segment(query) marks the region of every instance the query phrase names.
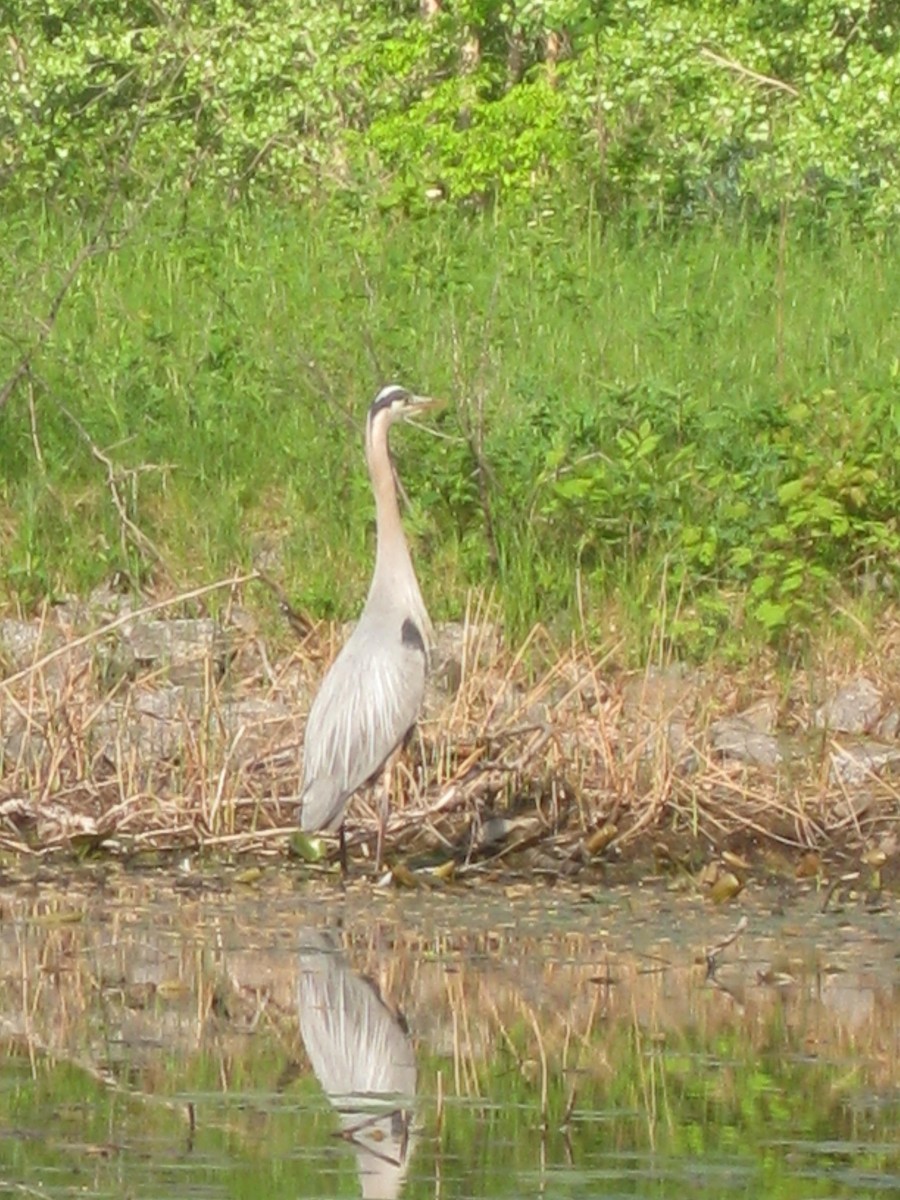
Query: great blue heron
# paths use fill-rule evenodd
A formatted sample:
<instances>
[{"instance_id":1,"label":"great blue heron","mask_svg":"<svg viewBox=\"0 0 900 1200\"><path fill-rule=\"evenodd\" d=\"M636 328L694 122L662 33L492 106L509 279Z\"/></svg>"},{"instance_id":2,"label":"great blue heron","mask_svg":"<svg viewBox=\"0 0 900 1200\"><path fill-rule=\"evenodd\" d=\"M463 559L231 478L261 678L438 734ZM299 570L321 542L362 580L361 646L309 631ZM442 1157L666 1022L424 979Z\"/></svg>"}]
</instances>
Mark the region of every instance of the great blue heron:
<instances>
[{"instance_id":1,"label":"great blue heron","mask_svg":"<svg viewBox=\"0 0 900 1200\"><path fill-rule=\"evenodd\" d=\"M305 732L300 824L303 831L340 830L341 868L347 869L343 825L346 807L355 792L385 771L376 854L376 868L380 867L387 808L390 772L396 751L401 748L416 723L422 704L432 629L412 563L402 525L388 435L391 424L436 404L432 398L413 394L401 386L393 385L381 389L368 411L365 433L366 458L375 499L377 545L374 571L366 603L358 623L328 671L312 705Z\"/></svg>"},{"instance_id":2,"label":"great blue heron","mask_svg":"<svg viewBox=\"0 0 900 1200\"><path fill-rule=\"evenodd\" d=\"M375 985L353 970L332 935L325 930L301 929L297 994L300 1033L316 1077L338 1113L343 1137L355 1150L364 1199L393 1200L400 1192L414 1145L413 1121L417 1080L417 1069L412 1040L401 1015L390 1008Z\"/></svg>"}]
</instances>

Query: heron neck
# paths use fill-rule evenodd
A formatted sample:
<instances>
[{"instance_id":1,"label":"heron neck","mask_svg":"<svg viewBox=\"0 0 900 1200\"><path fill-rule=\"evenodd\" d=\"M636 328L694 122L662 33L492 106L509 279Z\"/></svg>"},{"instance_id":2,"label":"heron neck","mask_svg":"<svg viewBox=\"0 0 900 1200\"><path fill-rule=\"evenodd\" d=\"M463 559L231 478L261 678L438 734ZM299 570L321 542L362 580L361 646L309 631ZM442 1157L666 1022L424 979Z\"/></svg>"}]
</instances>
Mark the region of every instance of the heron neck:
<instances>
[{"instance_id":1,"label":"heron neck","mask_svg":"<svg viewBox=\"0 0 900 1200\"><path fill-rule=\"evenodd\" d=\"M376 508L377 545L375 567L369 595L405 601L418 617L425 633L429 624L427 614L415 574L401 519L396 485L389 453L387 428L375 425L367 449L367 459Z\"/></svg>"}]
</instances>

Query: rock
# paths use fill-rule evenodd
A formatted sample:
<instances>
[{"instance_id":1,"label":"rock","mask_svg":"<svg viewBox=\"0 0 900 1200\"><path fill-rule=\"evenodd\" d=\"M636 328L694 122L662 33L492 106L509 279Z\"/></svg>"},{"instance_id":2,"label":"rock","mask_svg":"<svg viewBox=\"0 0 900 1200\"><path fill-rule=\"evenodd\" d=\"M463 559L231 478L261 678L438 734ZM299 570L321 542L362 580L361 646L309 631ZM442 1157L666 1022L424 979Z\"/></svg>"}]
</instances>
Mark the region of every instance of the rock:
<instances>
[{"instance_id":1,"label":"rock","mask_svg":"<svg viewBox=\"0 0 900 1200\"><path fill-rule=\"evenodd\" d=\"M710 731L711 749L724 757L752 765L772 768L784 761L785 755L778 738L773 733L760 730L754 723L752 716L740 714L718 720L712 724Z\"/></svg>"},{"instance_id":2,"label":"rock","mask_svg":"<svg viewBox=\"0 0 900 1200\"><path fill-rule=\"evenodd\" d=\"M258 637L261 633L257 617L249 610L238 605L232 605L229 611L229 627L247 637Z\"/></svg>"},{"instance_id":3,"label":"rock","mask_svg":"<svg viewBox=\"0 0 900 1200\"><path fill-rule=\"evenodd\" d=\"M92 729L93 751L104 756L110 763L117 764L124 757L146 762L148 768L158 761L176 759L192 738L191 730L202 714L203 698L199 691L178 687L133 692L125 700L108 701L102 708Z\"/></svg>"},{"instance_id":4,"label":"rock","mask_svg":"<svg viewBox=\"0 0 900 1200\"><path fill-rule=\"evenodd\" d=\"M136 660L141 665L152 667L163 665L169 667L198 662L208 658L216 659L224 650L224 633L218 623L209 618L176 618L167 620L144 620L136 622L129 635L129 641Z\"/></svg>"},{"instance_id":5,"label":"rock","mask_svg":"<svg viewBox=\"0 0 900 1200\"><path fill-rule=\"evenodd\" d=\"M168 682L174 685L201 684L211 669L215 678L221 677L228 663L231 650L231 640L219 623L209 618L182 618L151 620L137 619L125 629L109 653L109 665L112 669L112 677L133 677L137 674L151 672L164 674Z\"/></svg>"},{"instance_id":6,"label":"rock","mask_svg":"<svg viewBox=\"0 0 900 1200\"><path fill-rule=\"evenodd\" d=\"M63 689L75 669L87 660L90 652L87 647L81 646L74 649L64 649L64 640L58 628L42 620L26 621L10 618L0 621L0 679L26 671L48 654L57 652L52 660L41 667L39 673L41 686L56 691Z\"/></svg>"},{"instance_id":7,"label":"rock","mask_svg":"<svg viewBox=\"0 0 900 1200\"><path fill-rule=\"evenodd\" d=\"M622 688L623 713L627 716L635 716L656 720L670 718L677 713L685 714L693 708L700 690L704 682L702 674L677 663L665 668L650 667L626 680Z\"/></svg>"},{"instance_id":8,"label":"rock","mask_svg":"<svg viewBox=\"0 0 900 1200\"><path fill-rule=\"evenodd\" d=\"M665 668L650 667L625 681L622 691L622 712L628 738L636 743L640 759L657 760L662 757L675 764L680 773L691 773L698 763L690 735L690 723L704 680L702 674L677 663Z\"/></svg>"},{"instance_id":9,"label":"rock","mask_svg":"<svg viewBox=\"0 0 900 1200\"><path fill-rule=\"evenodd\" d=\"M483 671L499 657L502 644L500 627L492 623L446 622L435 627L435 638L431 653L431 664L427 680L423 708L423 719L434 719L446 708L447 702L457 694L467 675L477 665ZM497 711L507 707L505 696L497 705ZM501 687L507 687L506 682L501 682Z\"/></svg>"},{"instance_id":10,"label":"rock","mask_svg":"<svg viewBox=\"0 0 900 1200\"><path fill-rule=\"evenodd\" d=\"M883 704L882 692L866 677L858 677L846 684L817 710L814 716L815 726L834 732L861 734L871 731L880 716Z\"/></svg>"},{"instance_id":11,"label":"rock","mask_svg":"<svg viewBox=\"0 0 900 1200\"><path fill-rule=\"evenodd\" d=\"M86 598L68 597L54 607L56 618L61 624L70 628L95 630L123 616L134 612L142 607L143 601L140 597L128 591L123 591L108 582L93 590Z\"/></svg>"},{"instance_id":12,"label":"rock","mask_svg":"<svg viewBox=\"0 0 900 1200\"><path fill-rule=\"evenodd\" d=\"M50 742L43 727L14 714L11 721L5 713L0 726L0 772L4 777L11 776L18 772L33 773L43 767L50 758L51 750Z\"/></svg>"},{"instance_id":13,"label":"rock","mask_svg":"<svg viewBox=\"0 0 900 1200\"><path fill-rule=\"evenodd\" d=\"M679 717L672 720L668 723L667 736L668 748L677 759L692 752L689 738L689 731L687 722Z\"/></svg>"},{"instance_id":14,"label":"rock","mask_svg":"<svg viewBox=\"0 0 900 1200\"><path fill-rule=\"evenodd\" d=\"M875 799L870 788L858 787L848 791L845 786L843 793L834 799L831 810L832 820L840 824L849 820L858 823L869 811L875 803Z\"/></svg>"},{"instance_id":15,"label":"rock","mask_svg":"<svg viewBox=\"0 0 900 1200\"><path fill-rule=\"evenodd\" d=\"M133 690L126 700L111 701L105 704L93 728L93 749L114 764L124 756L144 762L148 767L160 761L177 759L187 746L195 745L201 738L208 746L227 747L227 754L233 763L243 762L270 750L282 749L292 738L295 745L299 744L299 727L295 726L294 715L288 705L275 700L248 698L224 701L212 707L199 689L179 685L157 689Z\"/></svg>"},{"instance_id":16,"label":"rock","mask_svg":"<svg viewBox=\"0 0 900 1200\"><path fill-rule=\"evenodd\" d=\"M26 669L34 662L57 647L62 642L58 632L39 621L24 621L11 618L0 620L0 659L7 667L10 674Z\"/></svg>"},{"instance_id":17,"label":"rock","mask_svg":"<svg viewBox=\"0 0 900 1200\"><path fill-rule=\"evenodd\" d=\"M887 741L900 739L900 709L892 709L885 713L872 732L877 739Z\"/></svg>"},{"instance_id":18,"label":"rock","mask_svg":"<svg viewBox=\"0 0 900 1200\"><path fill-rule=\"evenodd\" d=\"M231 761L239 763L273 750L283 750L290 742L299 749L300 731L306 719L281 702L267 699L244 698L226 702L216 710L215 723L228 746Z\"/></svg>"},{"instance_id":19,"label":"rock","mask_svg":"<svg viewBox=\"0 0 900 1200\"><path fill-rule=\"evenodd\" d=\"M515 819L495 814L490 814L480 824L480 828L476 830L474 824L470 832L471 836L472 849L478 852L496 849L504 843L518 826L519 822Z\"/></svg>"},{"instance_id":20,"label":"rock","mask_svg":"<svg viewBox=\"0 0 900 1200\"><path fill-rule=\"evenodd\" d=\"M778 710L776 701L770 697L765 697L754 703L735 716L758 732L771 734L775 732Z\"/></svg>"},{"instance_id":21,"label":"rock","mask_svg":"<svg viewBox=\"0 0 900 1200\"><path fill-rule=\"evenodd\" d=\"M832 780L846 785L855 786L871 781L873 775L882 775L900 773L900 748L873 741L864 741L858 743L836 747L830 755L830 772Z\"/></svg>"},{"instance_id":22,"label":"rock","mask_svg":"<svg viewBox=\"0 0 900 1200\"><path fill-rule=\"evenodd\" d=\"M556 664L553 681L544 693L547 701L558 717L591 712L598 713L601 706L610 699L610 685L591 667L586 668L584 662L573 659Z\"/></svg>"},{"instance_id":23,"label":"rock","mask_svg":"<svg viewBox=\"0 0 900 1200\"><path fill-rule=\"evenodd\" d=\"M453 695L459 688L465 671L475 665L486 666L496 659L501 649L502 640L499 626L493 623L445 622L435 627L431 661L430 679L434 687L443 690L445 694Z\"/></svg>"}]
</instances>

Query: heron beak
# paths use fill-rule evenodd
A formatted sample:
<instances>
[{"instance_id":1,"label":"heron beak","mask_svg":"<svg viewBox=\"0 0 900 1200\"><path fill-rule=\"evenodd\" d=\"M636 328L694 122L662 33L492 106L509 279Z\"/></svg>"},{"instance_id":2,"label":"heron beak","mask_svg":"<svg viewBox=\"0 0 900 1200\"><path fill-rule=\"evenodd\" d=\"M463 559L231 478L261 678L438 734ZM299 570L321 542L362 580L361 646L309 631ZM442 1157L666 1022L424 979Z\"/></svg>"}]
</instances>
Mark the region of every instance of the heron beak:
<instances>
[{"instance_id":1,"label":"heron beak","mask_svg":"<svg viewBox=\"0 0 900 1200\"><path fill-rule=\"evenodd\" d=\"M445 406L447 402L441 398L412 394L410 398L410 403L405 414L405 419L412 421L414 423L416 418L423 412L427 410L439 409Z\"/></svg>"}]
</instances>

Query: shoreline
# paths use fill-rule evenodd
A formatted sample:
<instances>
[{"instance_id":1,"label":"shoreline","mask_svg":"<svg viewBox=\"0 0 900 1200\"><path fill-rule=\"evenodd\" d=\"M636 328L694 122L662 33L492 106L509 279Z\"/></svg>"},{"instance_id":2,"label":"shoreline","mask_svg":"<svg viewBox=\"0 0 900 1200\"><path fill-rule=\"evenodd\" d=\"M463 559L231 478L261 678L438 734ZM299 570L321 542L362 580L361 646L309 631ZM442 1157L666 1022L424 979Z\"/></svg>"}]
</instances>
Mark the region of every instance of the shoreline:
<instances>
[{"instance_id":1,"label":"shoreline","mask_svg":"<svg viewBox=\"0 0 900 1200\"><path fill-rule=\"evenodd\" d=\"M395 779L387 836L388 858L421 883L438 868L437 881L495 872L590 880L613 863L691 874L706 871L724 892L756 865L802 876L855 866L878 882L895 878L900 827L900 690L895 656L887 643L862 662L845 661L832 673L730 670L666 662L635 671L620 669L580 646L563 650L539 627L514 651L505 646L499 627L477 608L472 622L442 624L423 718ZM185 597L138 608L130 597L106 595L104 604L61 606L41 620L0 619L0 646L7 676L0 684L0 853L26 857L73 853L131 857L181 851L230 856L310 855L309 846L294 836L303 729L310 698L347 630L312 624L300 640L265 639L235 585L223 617L165 615L164 609L186 610ZM368 870L364 849L377 824L376 806L362 793L348 810L347 834L355 870ZM324 863L334 848L323 842Z\"/></svg>"}]
</instances>

